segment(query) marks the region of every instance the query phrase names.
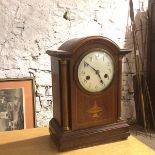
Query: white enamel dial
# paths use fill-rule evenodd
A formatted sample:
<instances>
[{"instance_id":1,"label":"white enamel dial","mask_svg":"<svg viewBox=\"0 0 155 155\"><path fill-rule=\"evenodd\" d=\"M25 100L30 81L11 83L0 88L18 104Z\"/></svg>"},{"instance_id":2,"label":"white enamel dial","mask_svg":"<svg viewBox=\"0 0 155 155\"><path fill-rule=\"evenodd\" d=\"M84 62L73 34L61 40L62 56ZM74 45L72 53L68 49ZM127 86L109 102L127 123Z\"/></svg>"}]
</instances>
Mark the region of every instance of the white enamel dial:
<instances>
[{"instance_id":1,"label":"white enamel dial","mask_svg":"<svg viewBox=\"0 0 155 155\"><path fill-rule=\"evenodd\" d=\"M93 49L93 50L83 57L83 58L79 64L78 69L78 78L79 82L84 89L90 92L99 92L103 90L108 87L112 80L114 75L114 63L112 57L106 50L102 49Z\"/></svg>"}]
</instances>

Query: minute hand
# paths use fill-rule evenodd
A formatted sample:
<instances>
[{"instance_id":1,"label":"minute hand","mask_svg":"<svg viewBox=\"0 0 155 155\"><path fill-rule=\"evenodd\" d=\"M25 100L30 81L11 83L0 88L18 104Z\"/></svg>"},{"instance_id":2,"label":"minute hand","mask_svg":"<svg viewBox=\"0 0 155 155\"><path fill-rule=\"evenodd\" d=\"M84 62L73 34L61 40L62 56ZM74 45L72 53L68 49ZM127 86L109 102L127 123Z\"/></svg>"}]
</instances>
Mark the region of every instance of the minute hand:
<instances>
[{"instance_id":1,"label":"minute hand","mask_svg":"<svg viewBox=\"0 0 155 155\"><path fill-rule=\"evenodd\" d=\"M93 69L99 78L100 79L100 83L104 84L105 85L100 75L99 70L97 70L91 66L91 65L86 62L84 62L86 65Z\"/></svg>"},{"instance_id":2,"label":"minute hand","mask_svg":"<svg viewBox=\"0 0 155 155\"><path fill-rule=\"evenodd\" d=\"M96 74L98 74L98 70L97 70L91 66L91 65L86 62L83 63L88 66L94 70Z\"/></svg>"}]
</instances>

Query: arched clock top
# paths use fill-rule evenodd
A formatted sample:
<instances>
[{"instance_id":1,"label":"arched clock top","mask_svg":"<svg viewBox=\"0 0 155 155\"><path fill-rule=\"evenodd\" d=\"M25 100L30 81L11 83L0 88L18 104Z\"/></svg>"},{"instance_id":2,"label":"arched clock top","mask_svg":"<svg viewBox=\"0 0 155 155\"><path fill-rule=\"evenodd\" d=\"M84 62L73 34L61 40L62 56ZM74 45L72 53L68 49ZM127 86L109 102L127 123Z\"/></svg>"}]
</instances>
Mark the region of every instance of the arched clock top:
<instances>
[{"instance_id":1,"label":"arched clock top","mask_svg":"<svg viewBox=\"0 0 155 155\"><path fill-rule=\"evenodd\" d=\"M47 54L54 57L63 58L68 59L66 58L71 58L74 53L79 52L77 51L81 48L88 47L93 48L91 47L92 45L96 48L100 47L101 48L106 48L114 53L115 55L122 56L132 51L130 50L124 49L120 49L118 45L115 42L108 38L101 36L87 36L89 37L77 38L71 39L62 44L58 49L59 50L49 50L48 49Z\"/></svg>"},{"instance_id":2,"label":"arched clock top","mask_svg":"<svg viewBox=\"0 0 155 155\"><path fill-rule=\"evenodd\" d=\"M63 50L72 52L72 53L76 52L79 48L84 46L87 45L85 46L90 46L92 44L97 45L95 46L101 45L109 47L110 49L116 51L120 51L120 49L116 43L110 39L102 36L87 36L89 37L77 38L69 40L62 44L59 48L59 50Z\"/></svg>"}]
</instances>

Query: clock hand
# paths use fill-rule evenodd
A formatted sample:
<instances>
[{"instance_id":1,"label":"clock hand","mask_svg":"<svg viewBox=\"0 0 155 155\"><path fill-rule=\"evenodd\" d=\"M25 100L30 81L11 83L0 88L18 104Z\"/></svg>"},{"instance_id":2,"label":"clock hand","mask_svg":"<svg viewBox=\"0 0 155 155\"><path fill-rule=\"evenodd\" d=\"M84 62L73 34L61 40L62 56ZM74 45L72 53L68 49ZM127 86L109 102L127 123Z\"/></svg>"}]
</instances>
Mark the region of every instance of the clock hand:
<instances>
[{"instance_id":1,"label":"clock hand","mask_svg":"<svg viewBox=\"0 0 155 155\"><path fill-rule=\"evenodd\" d=\"M97 74L100 80L100 83L104 84L105 86L105 84L102 79L99 73L99 70L97 70L96 74Z\"/></svg>"},{"instance_id":2,"label":"clock hand","mask_svg":"<svg viewBox=\"0 0 155 155\"><path fill-rule=\"evenodd\" d=\"M86 65L93 69L97 75L97 70L91 66L91 65L84 61L84 65Z\"/></svg>"},{"instance_id":3,"label":"clock hand","mask_svg":"<svg viewBox=\"0 0 155 155\"><path fill-rule=\"evenodd\" d=\"M97 70L91 66L91 65L86 62L83 63L93 69L98 76L100 80L100 84L101 83L105 85L99 73L99 70Z\"/></svg>"}]
</instances>

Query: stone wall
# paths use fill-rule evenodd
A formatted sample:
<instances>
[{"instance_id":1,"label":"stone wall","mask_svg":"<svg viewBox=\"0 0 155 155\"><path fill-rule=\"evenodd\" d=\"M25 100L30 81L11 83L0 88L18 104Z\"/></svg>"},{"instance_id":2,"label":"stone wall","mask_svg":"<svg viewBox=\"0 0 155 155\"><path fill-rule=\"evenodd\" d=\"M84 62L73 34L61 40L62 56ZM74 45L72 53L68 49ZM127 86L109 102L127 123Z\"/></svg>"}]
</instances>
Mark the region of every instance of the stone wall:
<instances>
[{"instance_id":1,"label":"stone wall","mask_svg":"<svg viewBox=\"0 0 155 155\"><path fill-rule=\"evenodd\" d=\"M49 121L52 116L52 95L51 76L50 59L46 52L47 49L56 49L64 42L71 38L92 35L102 35L110 38L118 44L122 48L132 41L130 36L126 35L128 30L128 0L56 0L1 0L0 3L0 78L19 78L33 76L35 77L36 85L36 114L37 126L47 126ZM133 60L133 56L132 54L123 60L123 77L122 100L122 116L126 118L133 117L134 111L133 89L131 87L131 96L127 95L128 90L132 83L127 65L127 60L129 61L132 67ZM139 0L133 0L138 9ZM129 98L132 103L127 103Z\"/></svg>"}]
</instances>

